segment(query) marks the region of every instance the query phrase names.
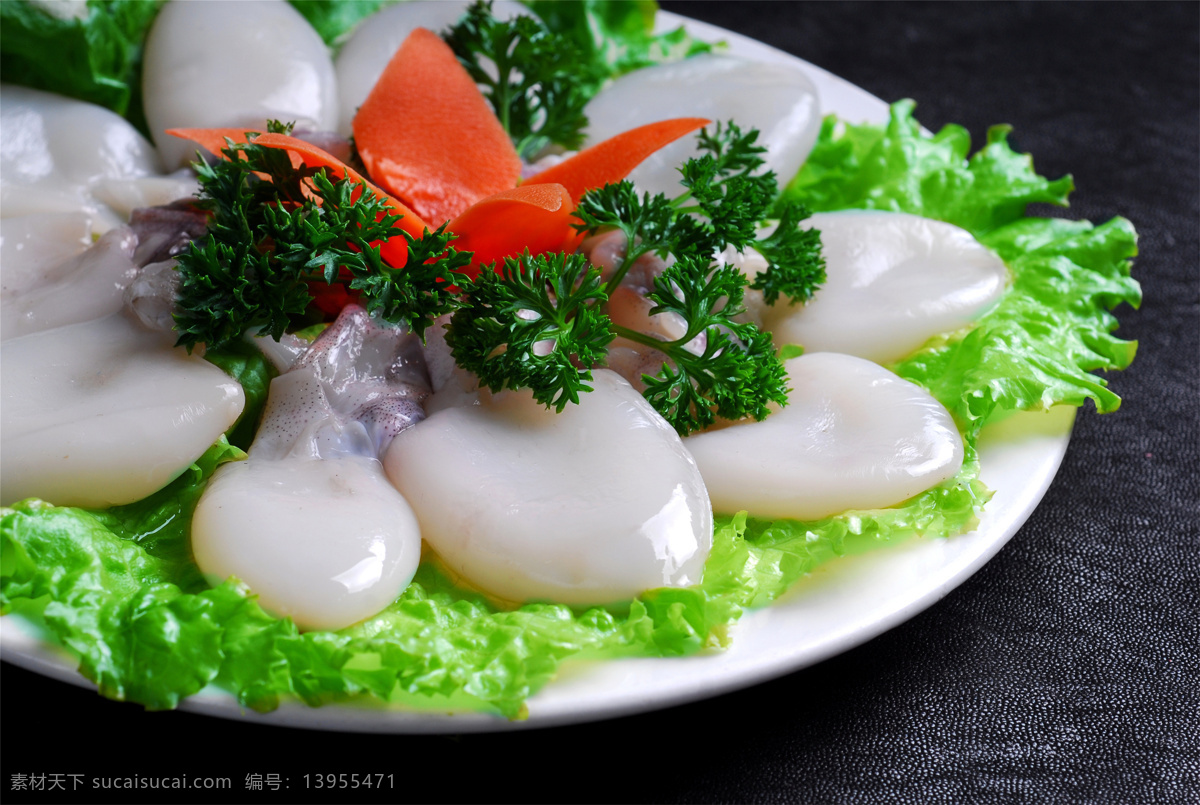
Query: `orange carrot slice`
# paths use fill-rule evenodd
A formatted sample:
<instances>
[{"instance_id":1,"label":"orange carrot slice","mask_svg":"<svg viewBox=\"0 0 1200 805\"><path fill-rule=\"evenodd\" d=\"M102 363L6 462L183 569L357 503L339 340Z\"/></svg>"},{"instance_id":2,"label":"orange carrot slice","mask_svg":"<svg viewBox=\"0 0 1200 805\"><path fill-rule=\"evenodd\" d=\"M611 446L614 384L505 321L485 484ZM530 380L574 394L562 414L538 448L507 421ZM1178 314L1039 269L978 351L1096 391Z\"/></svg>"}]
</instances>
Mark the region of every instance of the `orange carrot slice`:
<instances>
[{"instance_id":1,"label":"orange carrot slice","mask_svg":"<svg viewBox=\"0 0 1200 805\"><path fill-rule=\"evenodd\" d=\"M689 133L709 124L710 120L699 118L677 118L658 122L635 128L601 142L524 181L521 186L546 183L555 183L565 186L576 204L587 190L622 180L638 165L656 151Z\"/></svg>"},{"instance_id":2,"label":"orange carrot slice","mask_svg":"<svg viewBox=\"0 0 1200 805\"><path fill-rule=\"evenodd\" d=\"M414 209L420 217L436 225L455 217L479 200L517 185L521 164L509 138L473 80L439 36L419 27L405 40L388 65L353 121L354 140L366 168L381 186Z\"/></svg>"},{"instance_id":3,"label":"orange carrot slice","mask_svg":"<svg viewBox=\"0 0 1200 805\"><path fill-rule=\"evenodd\" d=\"M259 145L287 150L295 164L303 163L311 168L325 168L333 178L346 178L365 187L396 214L402 216L397 226L415 237L420 237L427 226L419 216L406 206L382 191L342 161L320 148L297 138L275 133L258 133L254 141ZM236 143L247 142L246 134L257 132L231 128L207 129L170 129L168 134L195 142L216 155L226 146L226 138ZM398 235L380 243L380 253L384 260L393 267L403 266L407 259L407 240Z\"/></svg>"},{"instance_id":4,"label":"orange carrot slice","mask_svg":"<svg viewBox=\"0 0 1200 805\"><path fill-rule=\"evenodd\" d=\"M215 156L222 157L222 149L227 147L226 139L236 143L247 143L247 134L262 134L256 130L241 128L177 128L165 130L169 135L194 142Z\"/></svg>"},{"instance_id":5,"label":"orange carrot slice","mask_svg":"<svg viewBox=\"0 0 1200 805\"><path fill-rule=\"evenodd\" d=\"M332 175L343 176L353 182L363 184L381 201L391 208L395 214L403 216L398 225L404 230L417 237L422 235L426 225L420 216L407 206L378 188L367 179L329 153L318 147L299 139L285 135L268 133L258 137L254 142L267 147L281 148L299 156L309 168L326 168Z\"/></svg>"},{"instance_id":6,"label":"orange carrot slice","mask_svg":"<svg viewBox=\"0 0 1200 805\"><path fill-rule=\"evenodd\" d=\"M477 202L451 221L447 228L459 236L450 244L461 251L473 251L474 257L467 272L472 278L478 274L479 266L529 251L534 254L563 250L576 236L571 224L574 205L566 188L556 184L540 184L503 191Z\"/></svg>"}]
</instances>

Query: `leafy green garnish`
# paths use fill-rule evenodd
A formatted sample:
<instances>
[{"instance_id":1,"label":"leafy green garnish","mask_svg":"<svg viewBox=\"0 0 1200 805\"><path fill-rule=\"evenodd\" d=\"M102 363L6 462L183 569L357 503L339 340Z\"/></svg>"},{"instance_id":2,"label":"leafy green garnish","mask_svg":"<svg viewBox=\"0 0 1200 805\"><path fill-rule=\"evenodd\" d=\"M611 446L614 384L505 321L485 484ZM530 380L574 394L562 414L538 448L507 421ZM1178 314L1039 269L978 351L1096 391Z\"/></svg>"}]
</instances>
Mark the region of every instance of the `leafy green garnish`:
<instances>
[{"instance_id":1,"label":"leafy green garnish","mask_svg":"<svg viewBox=\"0 0 1200 805\"><path fill-rule=\"evenodd\" d=\"M702 228L694 218L677 215L676 206L662 194L651 196L648 192L639 196L631 182L621 181L588 191L582 198L575 213L582 223L575 227L585 234L593 234L604 230L617 229L625 235L626 247L622 261L616 268L610 281L610 289L615 289L632 265L641 257L650 253L657 253L664 257L674 249L687 253L697 251L691 247L691 241L704 238Z\"/></svg>"},{"instance_id":2,"label":"leafy green garnish","mask_svg":"<svg viewBox=\"0 0 1200 805\"><path fill-rule=\"evenodd\" d=\"M311 283L341 284L361 293L367 310L394 324L406 324L421 336L432 319L453 309L457 299L452 292L453 272L469 263L469 256L448 247L453 235L441 227L417 239L395 226L400 219L367 188L345 179L330 180L324 170L293 166L286 151L257 145L252 141L222 149L227 159L212 164L196 163L201 189L199 205L212 213L207 239L195 242L177 258L181 280L175 320L180 344L222 346L254 328L277 339L300 322L313 299ZM408 261L402 270L389 266L381 257L379 242L401 235L408 241Z\"/></svg>"},{"instance_id":3,"label":"leafy green garnish","mask_svg":"<svg viewBox=\"0 0 1200 805\"><path fill-rule=\"evenodd\" d=\"M647 296L655 305L649 314L676 313L687 323L685 334L672 341L663 341L621 326L614 327L618 335L661 351L668 359L656 376L642 376L647 387L643 395L678 432L684 435L711 425L717 416L731 420L751 417L759 421L769 414L768 402L787 405L786 372L774 349L770 334L749 323L737 323L734 317L741 312L745 279L738 269L727 266L710 271L708 261L689 256L673 264L655 279L655 287ZM703 336L703 347L693 346Z\"/></svg>"},{"instance_id":4,"label":"leafy green garnish","mask_svg":"<svg viewBox=\"0 0 1200 805\"><path fill-rule=\"evenodd\" d=\"M568 402L578 403L578 393L590 391L591 367L603 363L615 334L660 351L667 359L656 376L643 375L646 400L683 436L713 423L715 417L763 419L769 412L768 403L787 404L786 377L769 336L754 325L735 321L742 308L745 278L731 266L710 271L708 259L684 258L665 270L647 297L654 305L649 314L674 313L687 322L684 336L666 341L613 323L602 310L609 297L598 270L581 255L558 254L506 259L498 271L483 270L475 281L463 284L464 301L451 320L446 337L458 365L477 374L482 385L493 390L529 388L537 401L561 411Z\"/></svg>"},{"instance_id":5,"label":"leafy green garnish","mask_svg":"<svg viewBox=\"0 0 1200 805\"><path fill-rule=\"evenodd\" d=\"M149 132L141 108L141 61L144 40L164 0L88 0L80 15L57 16L48 10L48 5L31 3L24 0L6 0L0 3L0 70L6 83L27 86L94 103L125 116L144 133Z\"/></svg>"},{"instance_id":6,"label":"leafy green garnish","mask_svg":"<svg viewBox=\"0 0 1200 805\"><path fill-rule=\"evenodd\" d=\"M713 50L713 45L693 37L682 27L660 34L654 33L657 4L652 0L577 0L570 2L555 0L523 0L554 33L565 35L581 49L584 63L599 69L606 76L616 76L654 64L679 60Z\"/></svg>"},{"instance_id":7,"label":"leafy green garnish","mask_svg":"<svg viewBox=\"0 0 1200 805\"><path fill-rule=\"evenodd\" d=\"M528 256L506 260L499 271L485 270L473 281L455 272L469 264L471 255L453 250L445 225L416 239L395 226L400 218L366 189L348 181L331 181L323 171L293 165L286 151L248 142L223 149L226 160L196 166L202 189L200 205L213 213L207 238L193 243L178 258L180 285L175 316L180 345L230 345L251 329L277 338L304 323L316 283L340 284L359 294L367 310L385 321L410 327L419 337L436 317L459 309L446 333L456 361L491 389L530 388L536 400L560 410L590 388L590 367L603 363L615 332L660 351L667 359L657 376L647 379L646 399L683 435L707 426L718 416L729 419L766 417L771 402L786 404L784 372L766 334L733 318L742 311L744 277L734 269L709 270L712 253L730 243L741 246L754 237L754 223L770 202L775 179L751 173L760 164L753 138L730 125L706 141L708 154L685 167L685 191L676 205L659 198L643 208L627 184L606 188L596 197L617 199L616 209L634 222L611 218L635 239L658 232L658 248L673 250L680 259L649 294L655 313L677 313L687 324L684 338L663 342L645 334L613 326L602 309L620 275L604 283L582 255ZM409 242L403 270L385 264L377 242L401 235ZM751 193L756 198L748 218L737 211ZM709 218L687 214L701 209ZM288 128L272 122L271 131Z\"/></svg>"},{"instance_id":8,"label":"leafy green garnish","mask_svg":"<svg viewBox=\"0 0 1200 805\"><path fill-rule=\"evenodd\" d=\"M753 287L763 289L766 302L774 303L782 293L795 300L806 300L825 277L818 232L801 230L799 224L809 213L799 204L786 203L774 233L756 241L758 230L776 198L778 187L773 173L761 172L763 147L756 145L757 131L744 132L732 122L700 133L701 156L687 160L681 169L683 190L675 199L638 193L626 180L585 193L576 212L581 234L618 230L625 235L626 251L606 284L606 293L612 294L632 265L645 254L672 255L677 261L658 278L649 297L655 305L650 314L676 313L687 323L685 335L674 341L664 341L618 326L616 334L660 351L668 358L656 376L643 375L647 399L683 435L708 426L718 417L763 419L769 412L769 403L786 404L785 373L767 334L751 324L738 322L746 279L735 267L711 268L714 258L728 247L741 251L755 245L768 261L768 268L757 277Z\"/></svg>"},{"instance_id":9,"label":"leafy green garnish","mask_svg":"<svg viewBox=\"0 0 1200 805\"><path fill-rule=\"evenodd\" d=\"M639 197L628 181L587 192L576 212L581 233L619 228L629 245L621 263L605 284L582 256L507 260L499 272L483 271L475 282L464 284L465 301L446 333L457 364L477 374L488 389L530 388L536 400L560 410L589 388L590 367L603 362L614 334L659 351L666 359L656 376L643 375L646 399L679 433L685 435L714 423L716 417L764 419L771 403L786 405L785 373L767 333L734 319L741 313L746 278L735 268L710 268L715 255L728 246L742 250L754 241L757 228L778 191L773 174L757 172L762 164L756 130L745 134L734 124L701 133L702 157L687 160L683 168L683 192L673 202L660 195ZM600 310L635 260L649 252L675 255L677 261L655 280L650 315L677 314L686 324L684 335L671 341L612 324ZM765 241L765 252L792 272L768 271L765 276L775 297L780 289L805 299L824 276L817 236L797 230L802 208L787 204L784 220L792 233L778 231Z\"/></svg>"},{"instance_id":10,"label":"leafy green garnish","mask_svg":"<svg viewBox=\"0 0 1200 805\"><path fill-rule=\"evenodd\" d=\"M478 0L444 37L466 70L479 85L521 157L531 161L551 143L575 150L582 144L587 119L582 110L604 75L586 62L574 40L553 32L534 16L520 15L506 21L497 20L491 13L491 3Z\"/></svg>"},{"instance_id":11,"label":"leafy green garnish","mask_svg":"<svg viewBox=\"0 0 1200 805\"><path fill-rule=\"evenodd\" d=\"M931 136L923 135L913 113L915 102L906 100L892 104L888 123L884 127L843 123L832 116L826 117L817 143L800 171L785 188L780 202L800 201L814 211L860 208L903 211L953 223L978 236L1023 217L1029 203L1042 202L1064 207L1074 184L1069 175L1052 181L1035 173L1030 155L1014 152L1005 142L1011 126L994 126L989 130L985 146L968 158L971 144L968 131L952 123Z\"/></svg>"},{"instance_id":12,"label":"leafy green garnish","mask_svg":"<svg viewBox=\"0 0 1200 805\"><path fill-rule=\"evenodd\" d=\"M757 241L754 248L767 260L768 267L758 274L750 284L751 288L762 291L764 300L769 305L774 305L781 295L787 297L790 304L807 301L826 278L825 262L821 254L820 232L815 229L803 229L799 225L810 213L801 205L787 203L780 205L780 215L775 230L768 236Z\"/></svg>"},{"instance_id":13,"label":"leafy green garnish","mask_svg":"<svg viewBox=\"0 0 1200 805\"><path fill-rule=\"evenodd\" d=\"M809 214L806 208L792 201L777 202L778 186L774 173L761 171L763 147L756 144L758 130L743 132L735 123L717 124L712 133L704 128L698 137L702 155L688 160L681 167L683 192L672 200L663 194L638 196L628 180L587 192L581 200L576 216L582 221L576 228L587 235L614 228L624 233L628 245L623 259L608 283L610 294L636 260L647 253L710 260L729 246L740 252L753 246L768 260L768 268L758 276L753 287L761 288L769 304L782 293L796 300L807 300L826 277L818 232L800 229L799 225ZM778 208L779 223L771 235L759 240L756 234L774 205Z\"/></svg>"},{"instance_id":14,"label":"leafy green garnish","mask_svg":"<svg viewBox=\"0 0 1200 805\"><path fill-rule=\"evenodd\" d=\"M579 392L591 391L589 367L602 360L614 336L610 320L600 310L606 299L598 271L581 255L526 255L519 259L506 258L498 271L484 270L466 289L464 305L454 314L446 336L457 364L477 374L482 384L494 390L530 388L537 401L561 411L567 403L579 403Z\"/></svg>"}]
</instances>

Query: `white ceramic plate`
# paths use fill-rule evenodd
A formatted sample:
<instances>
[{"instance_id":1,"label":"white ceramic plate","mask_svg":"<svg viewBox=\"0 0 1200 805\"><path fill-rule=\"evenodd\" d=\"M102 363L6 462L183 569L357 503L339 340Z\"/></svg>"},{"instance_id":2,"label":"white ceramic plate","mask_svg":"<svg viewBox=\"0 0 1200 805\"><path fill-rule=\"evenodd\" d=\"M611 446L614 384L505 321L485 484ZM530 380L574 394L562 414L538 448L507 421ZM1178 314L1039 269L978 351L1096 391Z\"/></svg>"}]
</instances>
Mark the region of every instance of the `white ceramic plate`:
<instances>
[{"instance_id":1,"label":"white ceramic plate","mask_svg":"<svg viewBox=\"0 0 1200 805\"><path fill-rule=\"evenodd\" d=\"M212 688L184 701L182 709L220 717L304 728L373 732L444 733L510 730L583 722L653 710L721 694L789 673L851 648L912 617L954 589L991 558L1020 528L1044 495L1058 469L1069 440L1075 410L1064 408L1045 414L1020 414L986 431L980 444L981 478L995 492L977 531L947 540L920 540L823 565L771 607L749 613L733 628L731 648L723 652L685 658L566 663L557 679L528 701L529 719L517 722L486 714L385 709L377 706L340 705L312 708L289 702L267 715L242 710L230 695ZM807 72L818 88L823 113L835 112L848 121L885 121L887 105L863 90L815 66L763 44L723 29L660 12L659 27L670 28L685 22L694 35L713 41L724 39L732 52L755 60L796 64ZM0 618L0 655L4 660L76 685L90 685L75 670L77 663L64 652L41 643L28 625L13 617Z\"/></svg>"}]
</instances>

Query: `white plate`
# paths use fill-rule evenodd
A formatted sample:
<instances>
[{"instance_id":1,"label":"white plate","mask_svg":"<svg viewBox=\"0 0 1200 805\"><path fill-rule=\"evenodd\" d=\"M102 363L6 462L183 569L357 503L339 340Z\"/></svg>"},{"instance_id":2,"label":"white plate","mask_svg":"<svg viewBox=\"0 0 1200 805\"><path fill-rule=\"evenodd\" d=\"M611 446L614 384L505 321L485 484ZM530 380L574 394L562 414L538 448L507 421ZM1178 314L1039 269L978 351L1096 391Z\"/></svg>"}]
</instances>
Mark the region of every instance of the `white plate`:
<instances>
[{"instance_id":1,"label":"white plate","mask_svg":"<svg viewBox=\"0 0 1200 805\"><path fill-rule=\"evenodd\" d=\"M226 718L305 728L371 732L424 733L497 731L577 723L637 713L706 698L781 676L849 649L910 618L943 597L989 560L1019 529L1045 494L1060 464L1069 440L1075 409L1061 408L1046 414L1020 414L985 432L980 444L981 478L995 492L976 531L950 539L917 540L864 555L838 560L820 567L773 606L746 614L733 629L731 647L723 652L685 658L566 663L557 679L528 701L529 718L515 722L487 714L422 711L386 709L376 706L333 705L315 709L289 702L267 715L242 710L230 695L210 688L184 701L180 709ZM863 90L811 64L746 37L660 11L659 28L671 28L685 22L692 33L704 39L728 41L732 53L756 60L800 65L818 87L823 113L835 112L848 121L885 121L888 105ZM62 651L41 643L25 623L11 616L0 619L0 653L4 660L70 683L89 685L75 670L77 663Z\"/></svg>"}]
</instances>

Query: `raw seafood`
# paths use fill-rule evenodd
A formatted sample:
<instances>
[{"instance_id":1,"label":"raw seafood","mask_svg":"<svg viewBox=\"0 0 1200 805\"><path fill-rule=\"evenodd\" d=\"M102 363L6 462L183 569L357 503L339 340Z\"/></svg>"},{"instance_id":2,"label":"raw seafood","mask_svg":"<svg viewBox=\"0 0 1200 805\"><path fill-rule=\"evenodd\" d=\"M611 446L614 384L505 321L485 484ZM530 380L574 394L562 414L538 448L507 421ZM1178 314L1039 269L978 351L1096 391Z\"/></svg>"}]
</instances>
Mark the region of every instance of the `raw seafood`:
<instances>
[{"instance_id":1,"label":"raw seafood","mask_svg":"<svg viewBox=\"0 0 1200 805\"><path fill-rule=\"evenodd\" d=\"M781 177L793 177L812 147L820 128L819 107L815 86L802 71L787 65L754 62L730 55L704 54L679 62L658 65L629 73L598 93L585 108L589 121L586 145L591 145L640 125L668 118L698 116L720 121L734 120L744 131L759 129L758 144L766 147L766 168ZM675 197L680 193L678 166L696 153L695 139L687 138L658 151L628 176L640 190Z\"/></svg>"},{"instance_id":2,"label":"raw seafood","mask_svg":"<svg viewBox=\"0 0 1200 805\"><path fill-rule=\"evenodd\" d=\"M421 537L409 504L387 481L378 457L396 435L425 417L420 403L429 392L427 376L414 335L398 329L376 327L362 308L350 305L290 369L272 382L267 408L247 460L225 465L216 473L197 506L192 525L192 545L197 564L216 584L233 575L245 583L268 611L311 629L341 629L376 613L396 598L410 582L420 559Z\"/></svg>"},{"instance_id":3,"label":"raw seafood","mask_svg":"<svg viewBox=\"0 0 1200 805\"><path fill-rule=\"evenodd\" d=\"M790 306L785 299L763 312L764 323L778 346L800 344L810 351L842 352L882 363L903 358L925 344L932 337L970 325L1003 295L1009 275L1002 260L981 244L970 233L954 225L906 213L879 211L847 211L815 214L802 225L821 230L822 251L827 267L827 281L807 304Z\"/></svg>"},{"instance_id":4,"label":"raw seafood","mask_svg":"<svg viewBox=\"0 0 1200 805\"><path fill-rule=\"evenodd\" d=\"M27 287L7 289L0 295L0 341L60 326L93 320L116 313L121 309L124 290L135 278L138 268L132 263L138 240L129 227L121 226L105 233L94 245L77 256L45 270Z\"/></svg>"},{"instance_id":5,"label":"raw seafood","mask_svg":"<svg viewBox=\"0 0 1200 805\"><path fill-rule=\"evenodd\" d=\"M108 317L12 339L0 346L0 370L3 404L0 408L3 462L0 466L0 503L7 505L27 497L38 497L62 506L105 507L142 500L181 473L237 420L245 403L242 387L214 365L171 345L171 336L145 331L118 313Z\"/></svg>"},{"instance_id":6,"label":"raw seafood","mask_svg":"<svg viewBox=\"0 0 1200 805\"><path fill-rule=\"evenodd\" d=\"M45 213L82 212L89 217L93 234L99 234L126 221L128 210L112 210L101 195L110 199L126 197L129 183L148 180L158 184L151 196L161 191L169 196L161 200L141 200L141 204L166 202L191 192L192 183L160 178L160 163L155 148L124 119L103 107L23 87L5 85L0 88L0 174L4 175L0 190L0 207L5 218Z\"/></svg>"},{"instance_id":7,"label":"raw seafood","mask_svg":"<svg viewBox=\"0 0 1200 805\"><path fill-rule=\"evenodd\" d=\"M896 505L958 474L963 460L963 441L947 410L923 389L866 360L836 353L813 353L786 361L791 389L788 405L761 422L746 422L685 438L684 442L698 464L716 511L728 514L747 509L755 517L813 520L850 510L866 510Z\"/></svg>"},{"instance_id":8,"label":"raw seafood","mask_svg":"<svg viewBox=\"0 0 1200 805\"><path fill-rule=\"evenodd\" d=\"M237 3L235 16L226 3L167 2L155 22L146 42L143 86L148 124L165 165L172 170L194 159L195 145L164 134L168 128L242 126L261 131L269 118L297 124L298 128L333 130L337 123L337 87L329 51L312 27L295 9L281 0L251 0Z\"/></svg>"},{"instance_id":9,"label":"raw seafood","mask_svg":"<svg viewBox=\"0 0 1200 805\"><path fill-rule=\"evenodd\" d=\"M56 266L77 255L92 244L91 219L82 212L63 212L21 216L0 219L0 299L12 292L20 292L37 285L43 275Z\"/></svg>"},{"instance_id":10,"label":"raw seafood","mask_svg":"<svg viewBox=\"0 0 1200 805\"><path fill-rule=\"evenodd\" d=\"M422 535L455 574L490 594L512 601L549 600L576 605L624 601L652 587L697 584L712 543L712 518L708 495L696 466L675 433L636 391L611 371L596 371L593 390L558 415L533 401L529 392L501 392L476 405L443 409L418 426L399 435L383 458L390 479L411 503L421 524Z\"/></svg>"}]
</instances>

